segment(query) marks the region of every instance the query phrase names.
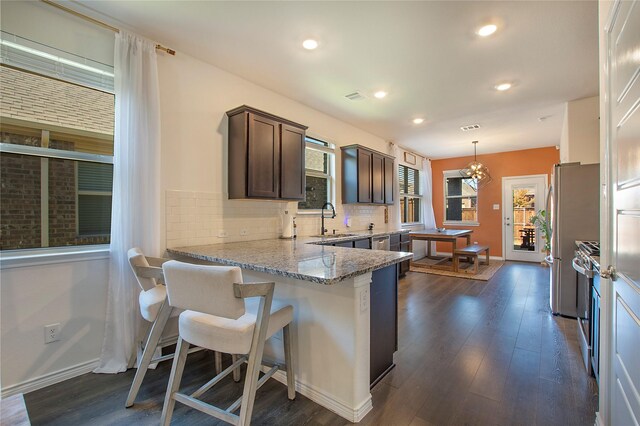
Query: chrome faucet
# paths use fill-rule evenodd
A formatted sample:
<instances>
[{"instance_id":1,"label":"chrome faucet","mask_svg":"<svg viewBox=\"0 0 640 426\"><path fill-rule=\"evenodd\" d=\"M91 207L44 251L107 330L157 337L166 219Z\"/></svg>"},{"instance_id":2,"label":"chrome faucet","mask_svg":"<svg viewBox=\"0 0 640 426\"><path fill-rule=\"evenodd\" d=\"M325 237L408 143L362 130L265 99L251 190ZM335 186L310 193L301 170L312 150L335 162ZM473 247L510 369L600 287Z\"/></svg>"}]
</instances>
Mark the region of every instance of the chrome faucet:
<instances>
[{"instance_id":1,"label":"chrome faucet","mask_svg":"<svg viewBox=\"0 0 640 426\"><path fill-rule=\"evenodd\" d=\"M332 211L332 216L329 218L335 218L336 214L334 206L329 202L327 202L322 206L321 211L321 235L324 236L327 231L325 227L324 221L325 217L324 215L325 207L329 206L330 207Z\"/></svg>"}]
</instances>

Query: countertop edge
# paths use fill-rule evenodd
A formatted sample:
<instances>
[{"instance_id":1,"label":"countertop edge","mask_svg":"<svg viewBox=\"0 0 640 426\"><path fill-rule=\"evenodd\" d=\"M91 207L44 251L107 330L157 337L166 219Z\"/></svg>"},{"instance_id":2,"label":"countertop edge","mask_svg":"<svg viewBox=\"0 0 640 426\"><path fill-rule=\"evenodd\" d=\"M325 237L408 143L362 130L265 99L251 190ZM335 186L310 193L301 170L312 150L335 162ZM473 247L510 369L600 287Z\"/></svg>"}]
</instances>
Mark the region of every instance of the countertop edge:
<instances>
[{"instance_id":1,"label":"countertop edge","mask_svg":"<svg viewBox=\"0 0 640 426\"><path fill-rule=\"evenodd\" d=\"M271 274L279 276L317 283L327 285L332 285L357 276L393 265L413 258L413 254L408 252L392 252L399 254L404 253L402 257L375 264L369 267L348 273L331 279L323 278L277 269L275 269L264 266L236 261L228 259L207 255L202 255L195 253L182 251L175 248L167 248L166 251L171 254L177 255L230 266L235 266L249 270ZM337 248L345 250L356 250L347 248Z\"/></svg>"}]
</instances>

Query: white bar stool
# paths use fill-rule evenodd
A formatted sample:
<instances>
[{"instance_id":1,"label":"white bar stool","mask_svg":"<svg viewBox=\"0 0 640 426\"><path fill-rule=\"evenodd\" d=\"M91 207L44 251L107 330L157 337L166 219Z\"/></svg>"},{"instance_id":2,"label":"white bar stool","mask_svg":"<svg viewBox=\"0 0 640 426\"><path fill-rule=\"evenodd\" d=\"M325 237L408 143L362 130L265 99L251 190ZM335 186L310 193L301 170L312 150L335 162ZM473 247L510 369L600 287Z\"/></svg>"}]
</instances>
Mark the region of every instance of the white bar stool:
<instances>
[{"instance_id":1,"label":"white bar stool","mask_svg":"<svg viewBox=\"0 0 640 426\"><path fill-rule=\"evenodd\" d=\"M131 407L133 404L150 364L161 362L173 358L173 354L152 358L157 348L162 347L159 343L164 329L170 317L177 317L182 310L173 309L166 301L166 290L162 268L162 264L170 259L150 257L144 255L141 249L133 248L128 251L128 259L137 281L141 289L139 296L140 313L146 322L146 333L142 329L138 333L139 337L136 338L136 351L134 355L138 362L137 370L125 403L125 407ZM221 355L216 352L216 366L218 373L221 369ZM201 350L200 348L194 348L190 352ZM146 339L141 337L146 334ZM144 345L140 344L145 341Z\"/></svg>"},{"instance_id":2,"label":"white bar stool","mask_svg":"<svg viewBox=\"0 0 640 426\"><path fill-rule=\"evenodd\" d=\"M236 267L197 265L173 261L163 263L170 306L186 310L179 315L179 337L162 413L161 424L169 426L176 401L234 425L250 425L256 392L281 366L275 365L258 380L265 341L282 328L287 378L288 398L292 401L295 397L295 384L291 351L290 323L293 318L293 309L290 305L271 311L275 283L243 283L240 269ZM190 344L225 353L243 354L230 366L190 395L183 394L178 392ZM239 368L244 361L248 363L242 396L227 408L223 409L196 399L229 374ZM244 299L260 297L258 304ZM240 408L239 415L233 414Z\"/></svg>"}]
</instances>

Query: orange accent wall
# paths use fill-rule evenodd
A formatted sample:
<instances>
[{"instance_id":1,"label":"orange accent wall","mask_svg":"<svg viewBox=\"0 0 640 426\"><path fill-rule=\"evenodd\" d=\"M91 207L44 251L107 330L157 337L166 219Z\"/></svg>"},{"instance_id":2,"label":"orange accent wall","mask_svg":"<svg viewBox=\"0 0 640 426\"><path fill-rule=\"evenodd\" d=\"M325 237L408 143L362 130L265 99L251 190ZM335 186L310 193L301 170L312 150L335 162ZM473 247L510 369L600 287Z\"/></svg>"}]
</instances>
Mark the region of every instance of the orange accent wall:
<instances>
[{"instance_id":1,"label":"orange accent wall","mask_svg":"<svg viewBox=\"0 0 640 426\"><path fill-rule=\"evenodd\" d=\"M452 229L472 229L471 242L477 241L480 245L489 245L491 256L502 256L502 208L502 177L508 177L541 174L547 174L549 180L553 165L559 163L559 151L554 147L542 148L482 155L478 155L478 160L487 166L493 181L478 191L478 221L480 225L476 227L443 225L444 215L444 194L443 171L460 169L473 160L473 156L435 160L431 161L433 182L433 205L437 226ZM438 251L451 251L450 244L441 243L437 247ZM493 204L500 204L500 210L493 210Z\"/></svg>"}]
</instances>

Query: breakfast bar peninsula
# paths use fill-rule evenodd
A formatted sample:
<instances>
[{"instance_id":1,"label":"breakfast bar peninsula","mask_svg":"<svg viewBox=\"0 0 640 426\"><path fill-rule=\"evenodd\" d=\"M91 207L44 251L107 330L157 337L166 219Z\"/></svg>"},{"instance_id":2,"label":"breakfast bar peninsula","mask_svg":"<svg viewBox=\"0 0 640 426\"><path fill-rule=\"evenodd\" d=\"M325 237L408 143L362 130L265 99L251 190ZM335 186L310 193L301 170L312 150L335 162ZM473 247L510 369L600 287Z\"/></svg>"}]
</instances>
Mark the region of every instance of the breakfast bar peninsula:
<instances>
[{"instance_id":1,"label":"breakfast bar peninsula","mask_svg":"<svg viewBox=\"0 0 640 426\"><path fill-rule=\"evenodd\" d=\"M331 245L325 239L301 238L297 240L263 240L168 249L170 256L181 261L236 266L241 267L244 282L272 281L276 282L273 306L292 305L294 309L292 333L296 386L298 392L352 422L359 422L372 408L370 386L394 366L393 357L397 342L397 264L412 257L411 253L338 247ZM281 342L267 341L265 348L265 359L277 362L284 360ZM372 367L381 362L384 372L379 376ZM286 383L285 373L280 371L273 378ZM385 359L380 360L380 353L391 354ZM271 340L278 340L283 337L277 333ZM348 238L339 240L344 243Z\"/></svg>"}]
</instances>

